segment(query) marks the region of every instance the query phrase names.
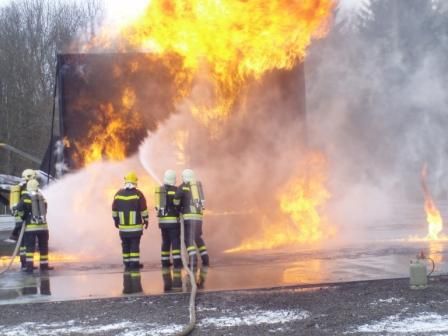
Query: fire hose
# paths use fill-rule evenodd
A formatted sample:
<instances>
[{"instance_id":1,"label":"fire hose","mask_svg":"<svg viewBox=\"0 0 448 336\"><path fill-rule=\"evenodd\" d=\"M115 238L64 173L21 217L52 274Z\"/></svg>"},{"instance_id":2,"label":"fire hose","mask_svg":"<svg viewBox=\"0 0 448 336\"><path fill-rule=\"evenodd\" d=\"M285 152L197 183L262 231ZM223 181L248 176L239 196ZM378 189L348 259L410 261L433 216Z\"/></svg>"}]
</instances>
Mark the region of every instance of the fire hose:
<instances>
[{"instance_id":1,"label":"fire hose","mask_svg":"<svg viewBox=\"0 0 448 336\"><path fill-rule=\"evenodd\" d=\"M0 271L0 276L3 275L7 272L8 272L11 266L19 251L20 246L22 241L25 230L26 225L23 223L14 251L10 261L6 268Z\"/></svg>"},{"instance_id":2,"label":"fire hose","mask_svg":"<svg viewBox=\"0 0 448 336\"><path fill-rule=\"evenodd\" d=\"M189 314L190 319L189 324L185 326L183 330L176 334L176 336L185 336L190 334L194 330L196 323L196 309L195 304L197 289L196 280L194 274L188 265L188 259L189 259L185 244L185 231L184 222L182 218L180 227L181 229L181 251L182 263L187 272L189 276L192 287L189 302Z\"/></svg>"}]
</instances>

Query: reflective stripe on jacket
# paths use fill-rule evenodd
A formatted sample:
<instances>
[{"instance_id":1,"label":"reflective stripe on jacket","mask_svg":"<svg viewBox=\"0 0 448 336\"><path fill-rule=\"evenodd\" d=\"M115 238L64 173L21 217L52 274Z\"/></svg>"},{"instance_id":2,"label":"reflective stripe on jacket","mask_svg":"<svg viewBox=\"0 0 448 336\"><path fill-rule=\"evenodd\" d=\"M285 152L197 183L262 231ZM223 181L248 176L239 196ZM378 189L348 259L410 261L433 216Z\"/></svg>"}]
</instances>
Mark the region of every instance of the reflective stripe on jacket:
<instances>
[{"instance_id":1,"label":"reflective stripe on jacket","mask_svg":"<svg viewBox=\"0 0 448 336\"><path fill-rule=\"evenodd\" d=\"M117 192L114 198L112 206L112 216L116 225L118 225L120 232L140 232L144 229L142 224L148 222L148 213L146 200L142 192L135 188L130 189L122 189Z\"/></svg>"}]
</instances>

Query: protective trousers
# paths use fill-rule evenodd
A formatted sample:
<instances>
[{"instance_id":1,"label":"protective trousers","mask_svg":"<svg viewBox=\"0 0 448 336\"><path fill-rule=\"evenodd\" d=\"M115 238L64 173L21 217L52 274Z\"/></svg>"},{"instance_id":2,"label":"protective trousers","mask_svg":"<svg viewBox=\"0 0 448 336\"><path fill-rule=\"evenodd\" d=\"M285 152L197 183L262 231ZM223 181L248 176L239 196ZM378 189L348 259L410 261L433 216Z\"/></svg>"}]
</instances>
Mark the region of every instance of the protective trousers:
<instances>
[{"instance_id":1,"label":"protective trousers","mask_svg":"<svg viewBox=\"0 0 448 336\"><path fill-rule=\"evenodd\" d=\"M162 267L170 267L170 251L173 259L173 264L174 268L181 268L182 266L180 245L180 230L179 226L174 228L161 228L162 239L161 254L161 259Z\"/></svg>"},{"instance_id":2,"label":"protective trousers","mask_svg":"<svg viewBox=\"0 0 448 336\"><path fill-rule=\"evenodd\" d=\"M42 230L38 231L33 231L25 232L24 236L26 252L26 272L33 272L33 259L35 251L36 241L37 241L38 248L40 256L40 270L48 270L48 248L49 234L48 230Z\"/></svg>"},{"instance_id":3,"label":"protective trousers","mask_svg":"<svg viewBox=\"0 0 448 336\"><path fill-rule=\"evenodd\" d=\"M209 266L209 258L206 246L204 241L202 237L202 220L184 220L185 230L185 238L187 247L187 251L189 255L189 260L190 266L195 267L197 264L197 254L195 244L199 251L202 261L203 266Z\"/></svg>"},{"instance_id":4,"label":"protective trousers","mask_svg":"<svg viewBox=\"0 0 448 336\"><path fill-rule=\"evenodd\" d=\"M122 250L123 262L126 269L131 269L135 270L140 268L140 250L139 248L140 244L141 234L137 235L128 235L120 233L120 237L122 242Z\"/></svg>"}]
</instances>

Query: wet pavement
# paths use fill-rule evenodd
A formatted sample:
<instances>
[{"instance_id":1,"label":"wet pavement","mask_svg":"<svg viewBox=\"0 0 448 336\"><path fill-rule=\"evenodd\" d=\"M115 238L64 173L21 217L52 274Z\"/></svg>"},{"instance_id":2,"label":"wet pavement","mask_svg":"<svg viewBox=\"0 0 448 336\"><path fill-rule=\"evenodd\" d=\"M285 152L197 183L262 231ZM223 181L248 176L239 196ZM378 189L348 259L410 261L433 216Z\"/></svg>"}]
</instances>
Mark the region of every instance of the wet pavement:
<instances>
[{"instance_id":1,"label":"wet pavement","mask_svg":"<svg viewBox=\"0 0 448 336\"><path fill-rule=\"evenodd\" d=\"M373 246L353 247L335 250L288 253L252 256L225 256L215 259L215 264L211 267L197 270L196 275L204 290L212 291L240 289L264 288L305 284L330 283L363 280L407 277L409 270L409 260L422 249L428 250L427 243L412 244L408 243L395 243ZM158 294L166 292L166 288L175 281L172 270L166 271L155 265L147 265L139 272L131 273L123 272L121 265L85 265L77 263L55 263L55 270L42 274L37 270L32 276L14 269L0 279L0 304L5 304L112 297L122 296L123 293ZM188 282L184 271L180 282L171 291L188 291ZM439 261L434 274L445 274L448 268L444 261ZM440 260L446 260L446 252L441 250L433 254Z\"/></svg>"},{"instance_id":2,"label":"wet pavement","mask_svg":"<svg viewBox=\"0 0 448 336\"><path fill-rule=\"evenodd\" d=\"M411 225L403 225L403 221L416 223L413 213L411 221L404 216L398 221L372 227L372 240L343 246L292 251L275 251L251 253L223 254L213 257L211 267L197 270L197 279L203 291L213 291L280 287L286 286L407 277L409 272L409 261L422 250L436 261L435 275L448 273L447 256L447 242L409 242L404 239L415 233L418 228ZM65 262L54 264L55 270L42 274L38 271L31 275L18 271L17 263L13 270L0 278L0 305L33 302L62 301L70 300L115 297L131 294L138 295L147 295L189 291L189 285L184 271L179 279L172 271L163 270L156 264L146 264L140 272L124 272L121 265Z\"/></svg>"}]
</instances>

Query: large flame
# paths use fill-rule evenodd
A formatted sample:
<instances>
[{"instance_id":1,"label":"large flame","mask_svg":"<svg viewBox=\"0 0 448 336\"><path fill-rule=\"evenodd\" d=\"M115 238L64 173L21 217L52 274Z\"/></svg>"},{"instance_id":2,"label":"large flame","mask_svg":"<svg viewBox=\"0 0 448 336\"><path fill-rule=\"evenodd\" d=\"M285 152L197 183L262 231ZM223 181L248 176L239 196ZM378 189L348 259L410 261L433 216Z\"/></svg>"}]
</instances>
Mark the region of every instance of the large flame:
<instances>
[{"instance_id":1,"label":"large flame","mask_svg":"<svg viewBox=\"0 0 448 336\"><path fill-rule=\"evenodd\" d=\"M267 72L277 69L291 69L304 58L312 39L325 36L335 0L252 0L246 1L224 0L150 0L143 14L121 29L118 40L114 40L107 29L87 44L89 49L106 48L123 51L148 51L147 63L158 64L169 71L175 91L171 100L178 103L180 98L197 120L207 127L210 135L215 137L219 134L221 123L228 118L237 101L244 98L245 86L252 81L260 79ZM126 135L136 128L141 128L145 121L136 117L136 94L127 86L121 93L121 103L117 104L117 97L111 97L110 101L103 101L98 109L104 117L89 127L89 134L82 140L70 144L78 154L74 160L80 167L102 159L122 160L128 154L126 150L128 145ZM127 73L138 73L148 66L141 61L112 69L115 80L124 81Z\"/></svg>"},{"instance_id":2,"label":"large flame","mask_svg":"<svg viewBox=\"0 0 448 336\"><path fill-rule=\"evenodd\" d=\"M83 165L87 165L105 158L111 160L123 160L126 156L126 151L128 132L132 132L133 128L138 127L141 121L138 115L133 109L135 98L135 93L129 88L125 88L121 98L119 107L114 106L112 103L99 104L98 109L94 112L100 117L91 119L94 120L90 125L88 132L84 139L72 142L65 138L66 145L73 146L76 150L76 154L73 159Z\"/></svg>"},{"instance_id":3,"label":"large flame","mask_svg":"<svg viewBox=\"0 0 448 336\"><path fill-rule=\"evenodd\" d=\"M192 81L192 86L205 81L209 85L202 86L201 97L196 97L191 104L191 111L203 124L212 127L228 117L231 109L248 80L261 78L263 74L274 69L290 69L305 56L306 50L313 38L321 37L326 33L328 21L334 4L332 0L252 0L246 1L224 0L152 0L148 6L143 16L121 32L124 40L134 48L139 49L143 48L163 57L174 53L182 56L184 60L183 70L176 75L182 83L188 78Z\"/></svg>"},{"instance_id":4,"label":"large flame","mask_svg":"<svg viewBox=\"0 0 448 336\"><path fill-rule=\"evenodd\" d=\"M323 238L331 236L334 232L327 222L321 211L326 201L330 198L330 194L326 187L327 173L327 162L324 156L318 153L310 153L304 164L298 168L297 175L288 182L287 185L280 189L277 197L282 214L274 214L279 216L280 220L272 220L265 216L261 220L261 227L258 235L256 235L242 242L241 246L225 251L228 252L234 252L271 249L290 245L308 243L315 243L321 241Z\"/></svg>"},{"instance_id":5,"label":"large flame","mask_svg":"<svg viewBox=\"0 0 448 336\"><path fill-rule=\"evenodd\" d=\"M428 229L427 240L437 240L441 237L439 235L443 229L443 220L439 211L431 195L427 186L427 165L425 164L422 169L421 174L421 180L424 196L424 206L427 220L428 224Z\"/></svg>"}]
</instances>

